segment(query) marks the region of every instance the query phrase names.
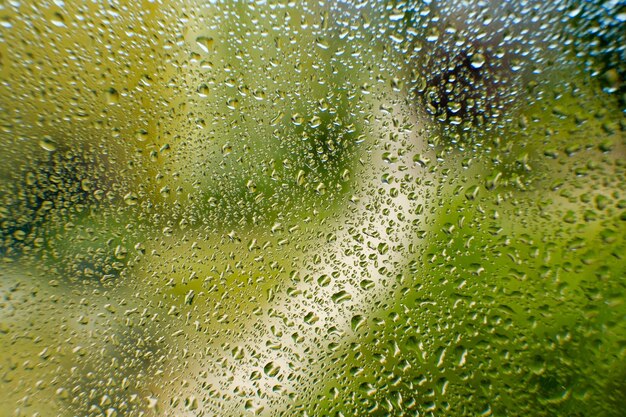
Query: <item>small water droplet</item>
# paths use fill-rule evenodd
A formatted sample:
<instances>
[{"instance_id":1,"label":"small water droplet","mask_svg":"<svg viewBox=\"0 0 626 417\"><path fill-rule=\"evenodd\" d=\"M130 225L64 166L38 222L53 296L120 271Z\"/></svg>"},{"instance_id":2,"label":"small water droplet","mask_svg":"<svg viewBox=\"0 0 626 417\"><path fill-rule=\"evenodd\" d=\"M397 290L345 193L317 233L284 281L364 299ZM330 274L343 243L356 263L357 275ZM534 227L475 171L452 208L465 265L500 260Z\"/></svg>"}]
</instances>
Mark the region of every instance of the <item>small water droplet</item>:
<instances>
[{"instance_id":1,"label":"small water droplet","mask_svg":"<svg viewBox=\"0 0 626 417\"><path fill-rule=\"evenodd\" d=\"M124 196L124 201L128 206L136 205L138 201L138 197L137 194L130 192Z\"/></svg>"},{"instance_id":2,"label":"small water droplet","mask_svg":"<svg viewBox=\"0 0 626 417\"><path fill-rule=\"evenodd\" d=\"M304 118L298 113L296 113L291 116L291 120L294 125L299 126L304 122Z\"/></svg>"},{"instance_id":3,"label":"small water droplet","mask_svg":"<svg viewBox=\"0 0 626 417\"><path fill-rule=\"evenodd\" d=\"M232 153L233 147L232 149L232 145L228 144L224 144L222 148L222 154L223 156L227 156Z\"/></svg>"},{"instance_id":4,"label":"small water droplet","mask_svg":"<svg viewBox=\"0 0 626 417\"><path fill-rule=\"evenodd\" d=\"M211 48L212 48L214 41L212 38L204 36L199 36L197 37L196 38L196 42L200 49L206 53L208 53Z\"/></svg>"},{"instance_id":5,"label":"small water droplet","mask_svg":"<svg viewBox=\"0 0 626 417\"><path fill-rule=\"evenodd\" d=\"M202 84L198 87L197 91L199 96L203 98L205 98L209 96L209 88L206 84Z\"/></svg>"},{"instance_id":6,"label":"small water droplet","mask_svg":"<svg viewBox=\"0 0 626 417\"><path fill-rule=\"evenodd\" d=\"M140 142L145 142L148 138L148 133L145 129L141 129L136 132L136 139Z\"/></svg>"},{"instance_id":7,"label":"small water droplet","mask_svg":"<svg viewBox=\"0 0 626 417\"><path fill-rule=\"evenodd\" d=\"M55 26L60 27L66 27L66 26L63 15L57 12L56 12L51 19L51 21Z\"/></svg>"},{"instance_id":8,"label":"small water droplet","mask_svg":"<svg viewBox=\"0 0 626 417\"><path fill-rule=\"evenodd\" d=\"M351 321L351 325L352 329L356 332L357 330L365 324L365 318L361 315L356 315L352 317Z\"/></svg>"},{"instance_id":9,"label":"small water droplet","mask_svg":"<svg viewBox=\"0 0 626 417\"><path fill-rule=\"evenodd\" d=\"M309 122L310 127L312 128L316 128L320 126L322 122L320 118L318 116L314 116Z\"/></svg>"},{"instance_id":10,"label":"small water droplet","mask_svg":"<svg viewBox=\"0 0 626 417\"><path fill-rule=\"evenodd\" d=\"M273 362L270 362L265 365L263 370L266 375L270 377L274 377L279 374L280 368L278 365Z\"/></svg>"},{"instance_id":11,"label":"small water droplet","mask_svg":"<svg viewBox=\"0 0 626 417\"><path fill-rule=\"evenodd\" d=\"M119 102L119 94L118 92L115 88L111 87L110 88L106 90L106 100L107 104L111 105L118 104Z\"/></svg>"},{"instance_id":12,"label":"small water droplet","mask_svg":"<svg viewBox=\"0 0 626 417\"><path fill-rule=\"evenodd\" d=\"M56 151L57 147L57 145L53 139L49 136L44 136L39 142L39 144L43 149L47 151L52 152Z\"/></svg>"},{"instance_id":13,"label":"small water droplet","mask_svg":"<svg viewBox=\"0 0 626 417\"><path fill-rule=\"evenodd\" d=\"M474 68L478 69L482 67L485 63L485 57L484 55L480 53L475 53L477 54L472 55L470 65Z\"/></svg>"}]
</instances>

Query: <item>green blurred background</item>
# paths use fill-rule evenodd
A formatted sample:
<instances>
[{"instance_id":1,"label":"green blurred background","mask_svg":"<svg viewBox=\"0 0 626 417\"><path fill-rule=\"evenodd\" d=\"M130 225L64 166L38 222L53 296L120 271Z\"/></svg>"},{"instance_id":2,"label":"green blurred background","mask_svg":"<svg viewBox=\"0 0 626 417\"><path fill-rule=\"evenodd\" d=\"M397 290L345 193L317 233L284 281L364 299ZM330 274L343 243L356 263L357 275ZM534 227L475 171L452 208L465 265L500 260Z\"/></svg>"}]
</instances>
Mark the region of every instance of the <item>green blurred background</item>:
<instances>
[{"instance_id":1,"label":"green blurred background","mask_svg":"<svg viewBox=\"0 0 626 417\"><path fill-rule=\"evenodd\" d=\"M0 10L1 195L0 415L79 416L173 415L362 416L446 415L621 416L625 405L624 238L626 217L623 23L625 10L617 3L408 2L305 3L285 2L159 2L57 3L8 2Z\"/></svg>"}]
</instances>

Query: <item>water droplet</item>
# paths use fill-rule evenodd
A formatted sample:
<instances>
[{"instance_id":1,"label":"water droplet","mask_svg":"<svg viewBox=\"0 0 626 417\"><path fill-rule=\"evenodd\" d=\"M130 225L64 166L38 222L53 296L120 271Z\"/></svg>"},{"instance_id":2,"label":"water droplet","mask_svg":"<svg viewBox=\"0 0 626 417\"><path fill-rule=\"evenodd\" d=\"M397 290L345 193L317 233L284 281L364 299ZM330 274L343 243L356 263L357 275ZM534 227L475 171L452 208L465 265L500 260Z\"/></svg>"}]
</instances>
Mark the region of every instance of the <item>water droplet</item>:
<instances>
[{"instance_id":1,"label":"water droplet","mask_svg":"<svg viewBox=\"0 0 626 417\"><path fill-rule=\"evenodd\" d=\"M263 370L265 374L269 377L276 377L280 371L280 367L275 363L273 362L269 362L264 366Z\"/></svg>"},{"instance_id":2,"label":"water droplet","mask_svg":"<svg viewBox=\"0 0 626 417\"><path fill-rule=\"evenodd\" d=\"M148 139L149 135L147 130L143 129L140 129L136 132L135 136L138 142L144 142Z\"/></svg>"},{"instance_id":3,"label":"water droplet","mask_svg":"<svg viewBox=\"0 0 626 417\"><path fill-rule=\"evenodd\" d=\"M356 315L352 317L351 322L351 326L353 330L355 332L365 324L365 318L361 315Z\"/></svg>"},{"instance_id":4,"label":"water droplet","mask_svg":"<svg viewBox=\"0 0 626 417\"><path fill-rule=\"evenodd\" d=\"M62 14L57 12L55 12L52 17L51 20L51 21L55 26L60 27L66 27L65 20Z\"/></svg>"},{"instance_id":5,"label":"water droplet","mask_svg":"<svg viewBox=\"0 0 626 417\"><path fill-rule=\"evenodd\" d=\"M53 152L57 150L57 145L55 141L49 136L44 136L39 142L40 147L45 150L49 152Z\"/></svg>"},{"instance_id":6,"label":"water droplet","mask_svg":"<svg viewBox=\"0 0 626 417\"><path fill-rule=\"evenodd\" d=\"M212 38L205 36L200 36L196 37L196 39L197 44L203 52L207 53L212 49L214 41L213 38Z\"/></svg>"},{"instance_id":7,"label":"water droplet","mask_svg":"<svg viewBox=\"0 0 626 417\"><path fill-rule=\"evenodd\" d=\"M296 126L300 126L304 122L304 118L298 113L296 113L292 115L291 118L292 123Z\"/></svg>"},{"instance_id":8,"label":"water droplet","mask_svg":"<svg viewBox=\"0 0 626 417\"><path fill-rule=\"evenodd\" d=\"M136 193L130 192L124 196L124 201L128 206L136 205L138 201L138 197Z\"/></svg>"},{"instance_id":9,"label":"water droplet","mask_svg":"<svg viewBox=\"0 0 626 417\"><path fill-rule=\"evenodd\" d=\"M201 84L198 88L197 92L200 97L205 98L209 96L209 87L205 84Z\"/></svg>"},{"instance_id":10,"label":"water droplet","mask_svg":"<svg viewBox=\"0 0 626 417\"><path fill-rule=\"evenodd\" d=\"M482 68L486 61L484 55L480 53L476 53L471 56L471 59L470 64L473 68L477 69Z\"/></svg>"},{"instance_id":11,"label":"water droplet","mask_svg":"<svg viewBox=\"0 0 626 417\"><path fill-rule=\"evenodd\" d=\"M110 88L106 90L106 100L107 104L112 105L118 104L120 99L119 93L118 92L115 88L111 87Z\"/></svg>"}]
</instances>

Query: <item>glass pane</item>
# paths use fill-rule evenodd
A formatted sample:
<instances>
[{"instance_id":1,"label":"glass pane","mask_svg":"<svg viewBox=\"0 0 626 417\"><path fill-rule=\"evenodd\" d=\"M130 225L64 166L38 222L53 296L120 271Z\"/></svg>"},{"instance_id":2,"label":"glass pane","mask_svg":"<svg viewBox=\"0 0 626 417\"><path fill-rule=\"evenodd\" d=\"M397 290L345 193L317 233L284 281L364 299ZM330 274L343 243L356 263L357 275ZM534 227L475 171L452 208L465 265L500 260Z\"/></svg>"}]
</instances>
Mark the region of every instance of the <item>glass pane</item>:
<instances>
[{"instance_id":1,"label":"glass pane","mask_svg":"<svg viewBox=\"0 0 626 417\"><path fill-rule=\"evenodd\" d=\"M626 48L626 9L622 2L448 0L412 2L158 1L8 1L0 5L0 297L0 416L317 416L622 415L626 401L625 248L626 216Z\"/></svg>"}]
</instances>

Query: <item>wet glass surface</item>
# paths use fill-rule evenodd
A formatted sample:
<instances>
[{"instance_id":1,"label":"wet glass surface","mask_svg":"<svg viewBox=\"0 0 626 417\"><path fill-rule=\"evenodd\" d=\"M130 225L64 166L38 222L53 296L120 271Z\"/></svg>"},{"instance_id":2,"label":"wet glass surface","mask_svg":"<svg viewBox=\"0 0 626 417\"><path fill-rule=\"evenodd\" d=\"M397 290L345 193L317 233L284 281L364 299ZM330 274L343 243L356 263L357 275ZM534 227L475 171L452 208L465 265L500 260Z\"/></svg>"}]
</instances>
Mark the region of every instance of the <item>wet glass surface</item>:
<instances>
[{"instance_id":1,"label":"wet glass surface","mask_svg":"<svg viewBox=\"0 0 626 417\"><path fill-rule=\"evenodd\" d=\"M626 86L626 8L619 2L446 0L439 2L186 2L7 1L0 6L0 415L13 416L507 416L621 416L626 402L625 379Z\"/></svg>"}]
</instances>

